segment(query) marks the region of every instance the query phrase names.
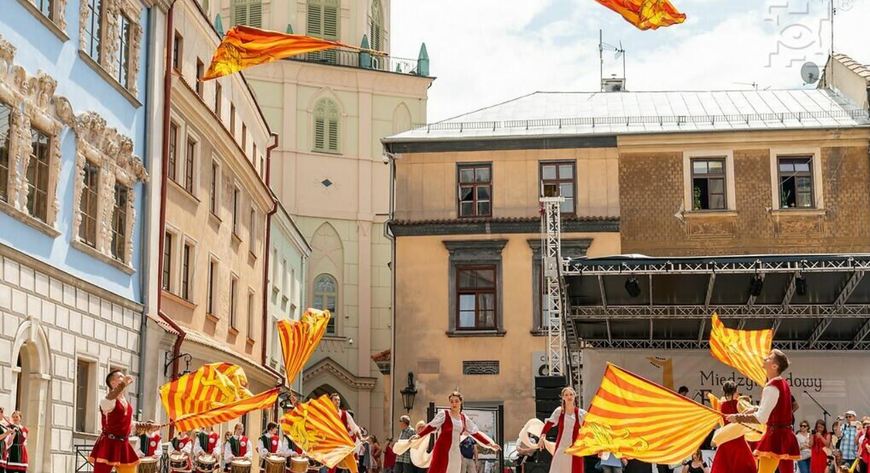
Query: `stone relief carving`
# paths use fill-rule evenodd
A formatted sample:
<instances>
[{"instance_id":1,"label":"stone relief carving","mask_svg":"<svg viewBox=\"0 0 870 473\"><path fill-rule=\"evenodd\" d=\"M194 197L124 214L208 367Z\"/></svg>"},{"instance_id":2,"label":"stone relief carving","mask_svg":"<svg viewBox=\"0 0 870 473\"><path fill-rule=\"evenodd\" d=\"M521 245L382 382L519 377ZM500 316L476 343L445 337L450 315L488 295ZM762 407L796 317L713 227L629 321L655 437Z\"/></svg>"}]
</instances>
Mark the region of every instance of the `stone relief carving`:
<instances>
[{"instance_id":1,"label":"stone relief carving","mask_svg":"<svg viewBox=\"0 0 870 473\"><path fill-rule=\"evenodd\" d=\"M121 32L119 22L119 15L123 12L130 20L130 35L128 56L129 60L128 83L123 84L133 96L138 96L138 85L137 81L141 54L141 41L143 33L143 29L139 22L142 8L136 0L103 0L103 6L102 24L103 38L100 44L99 65L109 74L117 80L117 61L119 53L118 49ZM89 14L87 2L81 2L79 25L80 49L87 52L86 33L86 27Z\"/></svg>"},{"instance_id":2,"label":"stone relief carving","mask_svg":"<svg viewBox=\"0 0 870 473\"><path fill-rule=\"evenodd\" d=\"M823 220L821 217L813 216L800 218L779 218L775 224L776 232L783 236L797 236L802 237L813 236L817 236L823 233L824 229Z\"/></svg>"},{"instance_id":3,"label":"stone relief carving","mask_svg":"<svg viewBox=\"0 0 870 473\"><path fill-rule=\"evenodd\" d=\"M732 238L736 236L736 222L727 220L689 220L685 228L689 238L698 238L702 239L713 238Z\"/></svg>"}]
</instances>

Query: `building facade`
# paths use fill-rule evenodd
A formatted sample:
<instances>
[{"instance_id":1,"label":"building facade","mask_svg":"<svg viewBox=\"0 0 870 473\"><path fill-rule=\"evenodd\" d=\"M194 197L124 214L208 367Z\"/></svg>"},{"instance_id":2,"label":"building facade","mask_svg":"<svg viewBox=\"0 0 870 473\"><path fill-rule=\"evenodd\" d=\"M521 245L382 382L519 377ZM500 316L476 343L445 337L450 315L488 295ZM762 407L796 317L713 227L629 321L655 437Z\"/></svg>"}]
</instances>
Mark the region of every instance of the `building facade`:
<instances>
[{"instance_id":1,"label":"building facade","mask_svg":"<svg viewBox=\"0 0 870 473\"><path fill-rule=\"evenodd\" d=\"M389 168L383 164L381 138L426 121L427 89L433 81L428 76L428 58L421 62L335 50L258 66L245 72L273 131L282 137L272 155L272 188L312 248L300 294L308 306L332 310L335 320L303 373L303 392L306 396L338 391L359 422L381 438L384 432L384 382L370 356L391 347L390 311L391 307L390 243L384 235L389 193ZM339 40L348 44L364 45L389 53L389 1L318 0L283 2L222 0L202 4L212 18L219 17L228 28L237 23Z\"/></svg>"},{"instance_id":2,"label":"building facade","mask_svg":"<svg viewBox=\"0 0 870 473\"><path fill-rule=\"evenodd\" d=\"M147 145L147 114L151 107L151 92L146 80L152 2L111 0L94 9L89 1L32 2L25 0L5 2L0 20L0 257L0 314L4 328L0 341L0 405L8 412L20 410L28 430L29 472L74 472L77 448L89 450L100 430L97 399L106 393L105 378L109 371L117 368L137 377L142 373L142 327L150 257L155 256L146 245L148 201L151 179L148 169L153 151ZM143 393L138 385L130 391L130 399L138 411Z\"/></svg>"},{"instance_id":3,"label":"building facade","mask_svg":"<svg viewBox=\"0 0 870 473\"><path fill-rule=\"evenodd\" d=\"M866 253L869 249L870 169L867 162L870 121L861 106L833 90L806 91L629 93L538 93L385 139L386 150L395 156L395 206L390 227L395 237L396 299L393 377L403 380L413 372L418 392L411 414L415 420L425 418L427 404L445 405L452 389L463 391L467 405L489 407L504 403L506 432L512 436L535 413L533 376L545 373L546 339L540 323L541 275L539 196L562 195L561 257L575 261L563 264L567 348L581 363L589 349L704 349L706 320L716 308L747 314L740 327L777 327L780 344L802 336L812 350L824 335L862 339L860 325L842 310L861 276L837 276L823 289L811 275L795 296L799 272L765 278L747 264L747 274L680 281L677 275L630 274L629 266L645 262L643 257L584 259L619 254L658 257L779 254ZM819 320L797 305L808 303L807 285L830 298L839 321ZM391 398L400 400L405 381L395 383ZM785 321L769 317L776 309L788 315ZM688 298L694 308L673 307Z\"/></svg>"},{"instance_id":4,"label":"building facade","mask_svg":"<svg viewBox=\"0 0 870 473\"><path fill-rule=\"evenodd\" d=\"M158 238L161 265L157 277L158 300L149 316L148 362L154 367L145 381L149 392L155 392L162 383L206 363L227 362L244 367L253 394L272 388L281 377L266 362L268 317L266 313L267 217L276 207L267 183L267 158L276 138L270 130L243 75L239 74L205 82L200 81L221 38L199 3L191 1L179 1L168 7L161 17L164 61L160 72L168 80L161 113L155 115L155 129L162 137L165 220ZM253 412L241 419L250 435L259 435L272 413ZM156 400L146 409L146 417L165 421L165 412ZM230 424L218 426L221 431L233 428Z\"/></svg>"}]
</instances>

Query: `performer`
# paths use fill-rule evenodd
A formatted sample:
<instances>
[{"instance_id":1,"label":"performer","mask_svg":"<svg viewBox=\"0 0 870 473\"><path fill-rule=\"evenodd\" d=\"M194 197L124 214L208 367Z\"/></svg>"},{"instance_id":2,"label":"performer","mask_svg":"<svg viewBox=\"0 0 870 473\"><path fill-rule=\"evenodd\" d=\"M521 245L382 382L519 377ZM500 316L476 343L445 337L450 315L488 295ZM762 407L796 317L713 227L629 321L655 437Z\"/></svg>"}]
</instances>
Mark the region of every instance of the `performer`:
<instances>
[{"instance_id":1,"label":"performer","mask_svg":"<svg viewBox=\"0 0 870 473\"><path fill-rule=\"evenodd\" d=\"M257 451L258 451L260 458L260 468L265 470L265 459L268 454L282 454L281 441L282 440L278 432L278 425L274 422L268 422L266 432L259 438Z\"/></svg>"},{"instance_id":2,"label":"performer","mask_svg":"<svg viewBox=\"0 0 870 473\"><path fill-rule=\"evenodd\" d=\"M579 431L587 412L575 405L576 393L571 387L565 387L561 392L561 406L556 409L545 423L537 445L540 450L544 448L546 435L552 427L557 426L558 430L555 453L549 468L550 473L584 473L584 458L565 453L565 449L573 445L576 440Z\"/></svg>"},{"instance_id":3,"label":"performer","mask_svg":"<svg viewBox=\"0 0 870 473\"><path fill-rule=\"evenodd\" d=\"M213 426L209 426L199 431L196 436L196 440L193 444L192 450L193 458L199 458L199 456L209 454L213 456L217 459L220 454L220 437L218 433L214 432Z\"/></svg>"},{"instance_id":4,"label":"performer","mask_svg":"<svg viewBox=\"0 0 870 473\"><path fill-rule=\"evenodd\" d=\"M355 444L359 444L359 440L362 435L361 429L356 424L353 417L348 410L341 409L341 396L337 393L332 393L329 398L333 403L343 424L352 440ZM329 469L329 473L334 473L338 470L344 470L343 468L339 468L335 468ZM354 453L354 461L358 461L358 455L356 451Z\"/></svg>"},{"instance_id":5,"label":"performer","mask_svg":"<svg viewBox=\"0 0 870 473\"><path fill-rule=\"evenodd\" d=\"M233 436L228 439L225 443L224 454L224 459L226 463L225 467L225 471L230 471L232 461L241 458L251 461L253 449L250 444L248 438L244 434L244 426L241 424L235 424Z\"/></svg>"},{"instance_id":6,"label":"performer","mask_svg":"<svg viewBox=\"0 0 870 473\"><path fill-rule=\"evenodd\" d=\"M713 461L711 473L755 473L757 469L755 459L744 436L742 435L734 439L725 442L719 445ZM728 415L739 414L737 386L733 381L726 381L723 385L724 399L728 399L720 404L721 413ZM726 425L731 423L726 420Z\"/></svg>"},{"instance_id":7,"label":"performer","mask_svg":"<svg viewBox=\"0 0 870 473\"><path fill-rule=\"evenodd\" d=\"M101 418L102 432L96 442L88 459L94 466L94 473L110 473L113 469L120 473L133 473L139 461L138 455L130 444L129 439L131 432L137 432L150 433L156 431L158 427L151 422L137 423L132 420L132 406L123 393L133 382L133 378L119 370L112 370L106 378L106 384L109 389L108 394L99 403Z\"/></svg>"},{"instance_id":8,"label":"performer","mask_svg":"<svg viewBox=\"0 0 870 473\"><path fill-rule=\"evenodd\" d=\"M790 472L794 471L794 461L800 459L800 450L791 424L792 414L792 406L790 388L788 384L780 375L789 367L789 360L782 351L775 349L764 359L763 367L769 380L762 392L762 397L759 407L744 414L730 414L726 418L729 422L752 423L763 423L767 424L767 430L758 445L755 453L759 458L759 473L772 473L779 467L781 471Z\"/></svg>"},{"instance_id":9,"label":"performer","mask_svg":"<svg viewBox=\"0 0 870 473\"><path fill-rule=\"evenodd\" d=\"M187 431L179 431L175 437L170 441L168 453L171 455L176 452L181 452L185 454L187 458L187 467L185 471L192 471L192 461L191 454L194 442Z\"/></svg>"},{"instance_id":10,"label":"performer","mask_svg":"<svg viewBox=\"0 0 870 473\"><path fill-rule=\"evenodd\" d=\"M4 413L4 408L0 406L0 473L5 473L6 469L6 444L5 440L11 433L10 424Z\"/></svg>"},{"instance_id":11,"label":"performer","mask_svg":"<svg viewBox=\"0 0 870 473\"><path fill-rule=\"evenodd\" d=\"M159 459L162 454L162 438L158 431L151 433L143 433L138 436L138 442L135 448L137 455L140 459L144 457L155 457Z\"/></svg>"},{"instance_id":12,"label":"performer","mask_svg":"<svg viewBox=\"0 0 870 473\"><path fill-rule=\"evenodd\" d=\"M462 395L458 392L452 392L449 397L450 407L449 411L439 411L431 422L426 425L413 439L419 438L437 430L438 434L432 454L432 458L428 471L432 473L459 473L461 468L460 438L462 434L470 435L489 448L498 451L500 447L481 434L475 423L462 413Z\"/></svg>"},{"instance_id":13,"label":"performer","mask_svg":"<svg viewBox=\"0 0 870 473\"><path fill-rule=\"evenodd\" d=\"M6 451L6 472L26 472L28 467L28 455L26 445L26 441L28 433L28 429L21 424L21 412L16 410L12 414L8 434L5 439Z\"/></svg>"},{"instance_id":14,"label":"performer","mask_svg":"<svg viewBox=\"0 0 870 473\"><path fill-rule=\"evenodd\" d=\"M279 447L278 453L287 458L289 463L289 459L295 457L302 455L303 453L302 449L295 444L290 437L285 434L281 434L282 438L281 443Z\"/></svg>"}]
</instances>

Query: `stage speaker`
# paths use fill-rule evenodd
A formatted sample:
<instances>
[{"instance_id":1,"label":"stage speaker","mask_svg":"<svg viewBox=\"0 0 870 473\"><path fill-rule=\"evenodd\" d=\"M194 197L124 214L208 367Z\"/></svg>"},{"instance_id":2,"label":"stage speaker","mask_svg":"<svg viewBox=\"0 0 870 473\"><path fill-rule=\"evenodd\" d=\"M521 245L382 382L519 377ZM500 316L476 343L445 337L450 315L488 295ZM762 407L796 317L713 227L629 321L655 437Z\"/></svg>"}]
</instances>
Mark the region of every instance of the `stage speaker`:
<instances>
[{"instance_id":1,"label":"stage speaker","mask_svg":"<svg viewBox=\"0 0 870 473\"><path fill-rule=\"evenodd\" d=\"M564 377L535 377L535 407L536 417L544 422L562 402L560 398L561 391L567 384L567 379ZM547 438L554 440L556 431L553 428Z\"/></svg>"}]
</instances>

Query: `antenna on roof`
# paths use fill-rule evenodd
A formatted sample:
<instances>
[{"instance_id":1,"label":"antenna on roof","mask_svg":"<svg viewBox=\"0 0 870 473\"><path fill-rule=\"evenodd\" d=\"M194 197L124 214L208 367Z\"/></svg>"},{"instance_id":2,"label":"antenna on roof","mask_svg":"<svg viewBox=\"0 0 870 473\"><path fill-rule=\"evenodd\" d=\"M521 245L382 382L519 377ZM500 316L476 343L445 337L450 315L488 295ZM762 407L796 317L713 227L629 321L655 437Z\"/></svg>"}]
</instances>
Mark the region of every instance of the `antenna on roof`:
<instances>
[{"instance_id":1,"label":"antenna on roof","mask_svg":"<svg viewBox=\"0 0 870 473\"><path fill-rule=\"evenodd\" d=\"M599 29L599 47L601 92L622 91L625 89L626 77L626 52L620 39L618 47L604 42L603 39L603 31ZM608 79L604 80L603 68L604 60L603 53L605 50L615 52L614 59L618 60L622 57L622 63L623 73L621 78Z\"/></svg>"},{"instance_id":2,"label":"antenna on roof","mask_svg":"<svg viewBox=\"0 0 870 473\"><path fill-rule=\"evenodd\" d=\"M752 83L737 82L733 82L733 84L748 86L753 87L754 91L758 91L759 85L757 82L753 81Z\"/></svg>"}]
</instances>

